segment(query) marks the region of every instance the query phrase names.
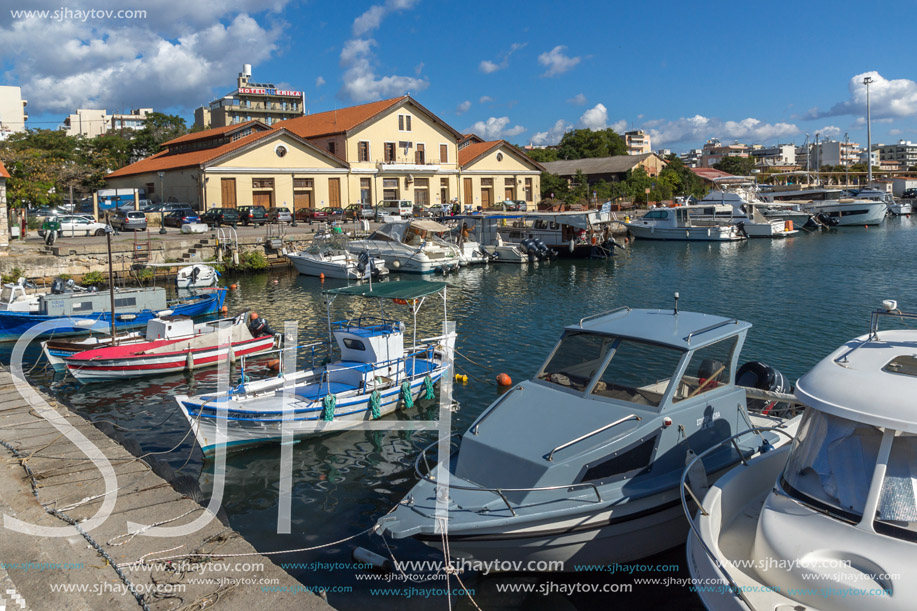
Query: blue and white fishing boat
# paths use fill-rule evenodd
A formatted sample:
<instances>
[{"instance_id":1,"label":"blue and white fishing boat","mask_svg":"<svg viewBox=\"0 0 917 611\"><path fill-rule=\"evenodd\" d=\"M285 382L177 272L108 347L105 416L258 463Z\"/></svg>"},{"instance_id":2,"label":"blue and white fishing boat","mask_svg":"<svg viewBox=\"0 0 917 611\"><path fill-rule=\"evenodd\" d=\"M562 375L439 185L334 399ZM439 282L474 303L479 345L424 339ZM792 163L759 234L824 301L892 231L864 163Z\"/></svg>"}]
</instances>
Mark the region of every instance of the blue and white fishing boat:
<instances>
[{"instance_id":1,"label":"blue and white fishing boat","mask_svg":"<svg viewBox=\"0 0 917 611\"><path fill-rule=\"evenodd\" d=\"M417 311L428 296L437 295L442 299L444 321L446 317L446 284L442 282L404 281L351 286L325 291L329 324L329 341L339 349L340 358L326 365L286 375L282 372L271 379L243 382L225 392L175 397L205 455L212 455L222 441L229 450L238 450L253 445L280 441L285 427L294 437L326 433L357 423L378 419L423 396L432 398L433 386L448 369L447 353L454 346L455 332L417 341ZM339 295L376 299L380 306L380 317L331 321L331 304ZM409 347L405 347L405 324L386 316L383 304L390 300L410 307L414 317L413 338Z\"/></svg>"},{"instance_id":2,"label":"blue and white fishing boat","mask_svg":"<svg viewBox=\"0 0 917 611\"><path fill-rule=\"evenodd\" d=\"M112 328L111 295L109 291L93 292L57 293L39 294L35 307L29 307L28 311L0 310L0 341L14 341L37 324L49 321L61 321L60 326L41 333L38 337L55 337L89 333L90 329ZM214 289L184 300L169 302L164 288L158 287L115 289L114 302L114 327L116 331L146 326L147 322L166 309L173 315L195 317L219 312L225 299L226 289Z\"/></svg>"},{"instance_id":3,"label":"blue and white fishing boat","mask_svg":"<svg viewBox=\"0 0 917 611\"><path fill-rule=\"evenodd\" d=\"M679 480L686 461L737 432L757 426L781 425L780 416L749 413L745 388L736 384L777 373L758 363L738 368L738 358L750 324L735 319L675 310L641 310L622 307L567 327L555 349L534 377L510 389L476 419L454 452L431 471L426 456L438 441L422 452L415 463L420 480L394 510L378 520L376 532L395 538L413 538L441 550L445 540L452 556L488 561L548 561L595 563L628 562L684 543L688 527L679 499ZM740 461L786 442L782 436L767 431L709 454L697 477L714 479Z\"/></svg>"}]
</instances>

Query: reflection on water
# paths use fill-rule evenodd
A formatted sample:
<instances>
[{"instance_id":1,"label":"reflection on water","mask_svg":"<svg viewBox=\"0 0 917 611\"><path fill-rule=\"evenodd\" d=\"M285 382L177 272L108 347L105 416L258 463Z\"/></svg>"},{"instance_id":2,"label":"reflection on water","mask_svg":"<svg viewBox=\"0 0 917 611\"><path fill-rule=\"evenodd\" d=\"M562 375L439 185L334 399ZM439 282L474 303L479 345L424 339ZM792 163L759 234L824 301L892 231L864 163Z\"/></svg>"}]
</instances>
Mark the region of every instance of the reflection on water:
<instances>
[{"instance_id":1,"label":"reflection on water","mask_svg":"<svg viewBox=\"0 0 917 611\"><path fill-rule=\"evenodd\" d=\"M915 260L914 220L904 217L870 229L850 228L780 240L752 240L729 244L632 242L629 250L608 261L569 260L520 266L498 265L465 269L449 277L448 306L459 332L457 370L470 376L468 385L456 384L454 394L462 409L454 415L454 429L462 432L497 395L494 376L505 371L515 382L529 377L546 357L563 328L583 317L620 306L671 308L675 290L680 293L679 308L741 318L753 323L741 359L772 363L793 381L840 343L867 330L868 312L887 298L897 299L902 309L917 309L917 293L910 262ZM433 441L432 432L353 432L303 440L293 446L292 534L276 535L280 448L267 447L228 456L225 506L233 526L260 550L277 550L318 545L367 529L405 495L415 481L413 464L419 450ZM212 473L188 435L188 426L174 404L174 395L210 391L216 386L216 370L82 387L70 378L54 375L38 366L32 379L91 420L115 421L148 452L176 448L169 456L170 465L199 477L205 491L212 485ZM297 320L302 344L328 337L322 289L345 284L282 271L241 276L225 301L231 314L252 308L280 329L284 320ZM548 579L523 576L465 577L465 585L479 589L476 599L485 608L589 608L607 605L608 597L499 595L495 584ZM351 572L290 571L308 585L351 585L354 593L330 595L330 602L340 609L376 608L423 609L446 603L441 599L372 598L367 588L383 584L356 580ZM352 548L359 545L386 554L377 536L365 535L342 546L274 559L278 562L349 562ZM700 606L690 594L670 588L656 592L644 589L614 601L647 603L677 600L679 606ZM379 304L341 297L333 302L332 318L377 313ZM389 543L399 559L438 559L442 556L423 545L397 540ZM432 297L417 318L423 333L439 332L442 305ZM433 417L436 405L424 403L395 417L407 419ZM411 321L408 308L386 302L385 313ZM589 581L631 583L627 577L591 576ZM683 549L667 553L660 562L682 563ZM253 359L246 372L252 375L272 375ZM30 348L26 357L36 360L39 351ZM445 587L444 582L434 581L425 586ZM9 346L0 356L8 359Z\"/></svg>"}]
</instances>

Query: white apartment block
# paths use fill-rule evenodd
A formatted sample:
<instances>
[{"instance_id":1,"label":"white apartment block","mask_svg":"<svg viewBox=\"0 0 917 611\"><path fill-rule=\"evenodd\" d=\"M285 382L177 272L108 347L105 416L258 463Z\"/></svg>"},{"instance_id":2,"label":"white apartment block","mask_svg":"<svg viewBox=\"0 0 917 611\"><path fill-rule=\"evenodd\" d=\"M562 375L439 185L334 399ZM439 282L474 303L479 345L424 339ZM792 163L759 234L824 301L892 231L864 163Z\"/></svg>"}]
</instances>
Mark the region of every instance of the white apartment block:
<instances>
[{"instance_id":1,"label":"white apartment block","mask_svg":"<svg viewBox=\"0 0 917 611\"><path fill-rule=\"evenodd\" d=\"M895 161L900 162L903 168L906 169L917 165L917 144L910 141L900 140L895 144L891 144L887 145L881 144L877 146L880 156L880 161Z\"/></svg>"},{"instance_id":2,"label":"white apartment block","mask_svg":"<svg viewBox=\"0 0 917 611\"><path fill-rule=\"evenodd\" d=\"M127 129L134 130L142 128L146 120L147 115L153 112L153 108L132 109L129 113L117 113L110 115L106 110L86 109L77 109L76 114L71 114L64 120L62 129L72 136L81 136L87 138L91 138L111 132L122 132Z\"/></svg>"},{"instance_id":3,"label":"white apartment block","mask_svg":"<svg viewBox=\"0 0 917 611\"><path fill-rule=\"evenodd\" d=\"M758 161L762 161L768 164L775 165L795 165L797 161L796 156L796 147L792 144L779 144L775 146L760 146L751 150L751 155Z\"/></svg>"},{"instance_id":4,"label":"white apartment block","mask_svg":"<svg viewBox=\"0 0 917 611\"><path fill-rule=\"evenodd\" d=\"M4 139L13 133L25 131L26 127L25 123L28 119L28 115L25 109L27 105L27 100L23 100L21 94L21 88L17 86L0 86L0 140Z\"/></svg>"}]
</instances>

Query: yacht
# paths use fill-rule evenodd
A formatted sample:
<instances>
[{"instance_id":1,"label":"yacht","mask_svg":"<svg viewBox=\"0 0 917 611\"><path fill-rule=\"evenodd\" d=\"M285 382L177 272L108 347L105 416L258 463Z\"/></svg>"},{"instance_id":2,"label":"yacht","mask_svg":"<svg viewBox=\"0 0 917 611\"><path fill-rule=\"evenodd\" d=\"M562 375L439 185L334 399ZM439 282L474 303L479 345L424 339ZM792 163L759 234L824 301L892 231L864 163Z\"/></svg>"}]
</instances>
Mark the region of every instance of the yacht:
<instances>
[{"instance_id":1,"label":"yacht","mask_svg":"<svg viewBox=\"0 0 917 611\"><path fill-rule=\"evenodd\" d=\"M435 235L448 232L449 228L435 221L414 219L409 221L395 221L386 223L372 233L368 238L350 241L347 248L352 253L358 255L365 251L370 257L383 259L388 270L396 272L429 273L439 272L446 273L459 268L462 264L461 252L456 246Z\"/></svg>"},{"instance_id":2,"label":"yacht","mask_svg":"<svg viewBox=\"0 0 917 611\"><path fill-rule=\"evenodd\" d=\"M895 301L885 301L882 309L872 312L869 333L846 342L799 379L794 395L806 409L792 444L747 461L722 477L704 494L687 542L688 568L698 583L718 585L696 589L707 609L778 609L895 610L914 609L917 584L911 577L917 550L917 424L912 406L917 389L917 329L878 330L880 319L916 320L917 314L898 311Z\"/></svg>"},{"instance_id":3,"label":"yacht","mask_svg":"<svg viewBox=\"0 0 917 611\"><path fill-rule=\"evenodd\" d=\"M689 205L670 208L654 208L639 218L623 223L636 238L650 240L709 241L728 242L746 239L737 226L730 223L707 223L695 222L689 213L693 209L706 209L708 206Z\"/></svg>"},{"instance_id":4,"label":"yacht","mask_svg":"<svg viewBox=\"0 0 917 611\"><path fill-rule=\"evenodd\" d=\"M341 234L317 234L307 249L300 252L290 253L286 256L301 275L350 280L362 280L387 276L389 272L385 265L384 259L371 257L364 253L355 254L348 250L349 239Z\"/></svg>"},{"instance_id":5,"label":"yacht","mask_svg":"<svg viewBox=\"0 0 917 611\"><path fill-rule=\"evenodd\" d=\"M838 226L848 226L878 224L884 220L887 210L886 194L879 194L883 197L876 197L872 192L854 195L849 191L839 188L811 187L800 185L795 189L771 190L762 194L762 198L767 201L797 204L802 209L814 215L822 214L837 219Z\"/></svg>"},{"instance_id":6,"label":"yacht","mask_svg":"<svg viewBox=\"0 0 917 611\"><path fill-rule=\"evenodd\" d=\"M784 238L798 233L794 219L788 218L786 212L779 218L764 215L774 210L757 198L754 181L743 177L714 178L716 187L696 204L705 207L692 209L691 218L697 225L720 224L726 223L737 225L740 233L752 238ZM807 221L809 216L803 212Z\"/></svg>"},{"instance_id":7,"label":"yacht","mask_svg":"<svg viewBox=\"0 0 917 611\"><path fill-rule=\"evenodd\" d=\"M437 469L430 471L427 453L442 442L437 441L419 455L415 465L420 480L394 510L378 520L376 533L397 539L412 538L439 549L447 537L449 550L454 556L489 561L627 562L682 544L689 529L678 500L678 481L686 460L737 433L759 426L778 426L784 421L772 412L768 415L748 413L745 388L736 384L739 353L751 324L735 319L677 310L667 310L621 308L586 318L567 328L547 360L534 377L509 389L480 415L460 439L452 456L440 456ZM787 441L768 431L716 452L706 463L706 476L713 480L739 462Z\"/></svg>"}]
</instances>

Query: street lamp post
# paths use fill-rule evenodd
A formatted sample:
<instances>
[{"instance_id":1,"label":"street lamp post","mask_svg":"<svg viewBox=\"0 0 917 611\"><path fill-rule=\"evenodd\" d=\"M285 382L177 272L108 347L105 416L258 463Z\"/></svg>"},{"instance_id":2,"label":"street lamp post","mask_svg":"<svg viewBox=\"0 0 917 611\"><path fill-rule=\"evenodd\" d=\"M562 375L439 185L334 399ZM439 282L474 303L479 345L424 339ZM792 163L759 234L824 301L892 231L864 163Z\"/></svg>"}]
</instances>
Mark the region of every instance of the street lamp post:
<instances>
[{"instance_id":1,"label":"street lamp post","mask_svg":"<svg viewBox=\"0 0 917 611\"><path fill-rule=\"evenodd\" d=\"M867 187L872 183L871 143L871 125L870 102L870 97L869 86L873 81L872 77L868 76L864 78L863 82L866 87L867 115Z\"/></svg>"},{"instance_id":2,"label":"street lamp post","mask_svg":"<svg viewBox=\"0 0 917 611\"><path fill-rule=\"evenodd\" d=\"M160 202L161 224L159 232L161 234L167 234L166 230L164 226L164 208L165 202L164 198L163 181L164 176L165 172L159 170L158 174L160 181Z\"/></svg>"}]
</instances>

